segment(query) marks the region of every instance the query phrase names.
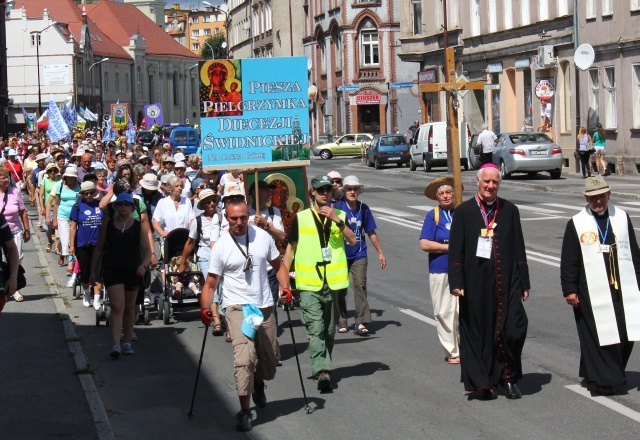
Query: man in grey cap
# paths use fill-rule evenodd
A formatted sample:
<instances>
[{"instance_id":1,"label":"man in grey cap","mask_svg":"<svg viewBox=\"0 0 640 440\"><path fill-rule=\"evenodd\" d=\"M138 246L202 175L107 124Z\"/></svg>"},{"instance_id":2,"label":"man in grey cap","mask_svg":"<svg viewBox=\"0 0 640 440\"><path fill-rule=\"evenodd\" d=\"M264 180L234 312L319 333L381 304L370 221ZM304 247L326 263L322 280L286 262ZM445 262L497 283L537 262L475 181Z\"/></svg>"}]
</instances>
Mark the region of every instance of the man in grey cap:
<instances>
[{"instance_id":1,"label":"man in grey cap","mask_svg":"<svg viewBox=\"0 0 640 440\"><path fill-rule=\"evenodd\" d=\"M325 175L314 176L311 182L313 207L299 212L294 219L288 234L288 243L280 270L287 276L279 275L278 279L289 281L288 274L295 255L296 288L300 290L300 302L302 313L302 320L306 326L313 376L318 381L317 388L322 392L330 392L332 388L330 373L332 369L332 355L337 319L337 309L336 304L338 293L349 286L347 259L345 249L345 241L352 246L356 246L357 238L346 222L346 214L329 206L333 190L331 178ZM283 286L283 301L288 304L293 300L288 283Z\"/></svg>"},{"instance_id":2,"label":"man in grey cap","mask_svg":"<svg viewBox=\"0 0 640 440\"><path fill-rule=\"evenodd\" d=\"M587 386L593 386L600 395L613 395L616 387L626 384L625 369L633 348L634 341L640 341L640 291L638 287L640 276L640 251L629 215L621 209L609 203L611 188L601 176L586 178L584 193L587 205L567 223L563 241L561 259L561 281L563 294L567 303L572 306L579 336L581 353L579 373Z\"/></svg>"},{"instance_id":3,"label":"man in grey cap","mask_svg":"<svg viewBox=\"0 0 640 440\"><path fill-rule=\"evenodd\" d=\"M495 144L498 139L494 132L488 129L488 126L485 122L482 126L482 132L478 136L477 145L480 150L480 162L483 164L492 163L492 154Z\"/></svg>"}]
</instances>

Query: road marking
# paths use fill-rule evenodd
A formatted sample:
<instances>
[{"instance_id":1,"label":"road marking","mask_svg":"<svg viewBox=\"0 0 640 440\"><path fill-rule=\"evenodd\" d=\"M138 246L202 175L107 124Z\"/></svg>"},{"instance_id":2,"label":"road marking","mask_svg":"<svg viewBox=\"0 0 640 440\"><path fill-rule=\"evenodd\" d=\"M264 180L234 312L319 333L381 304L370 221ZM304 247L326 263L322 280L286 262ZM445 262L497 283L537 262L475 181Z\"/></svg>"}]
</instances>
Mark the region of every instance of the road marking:
<instances>
[{"instance_id":1,"label":"road marking","mask_svg":"<svg viewBox=\"0 0 640 440\"><path fill-rule=\"evenodd\" d=\"M561 260L559 257L551 256L550 255L537 252L533 251L527 250L527 254L531 254L533 255L542 257L558 261L562 261Z\"/></svg>"},{"instance_id":2,"label":"road marking","mask_svg":"<svg viewBox=\"0 0 640 440\"><path fill-rule=\"evenodd\" d=\"M591 392L579 385L567 385L566 388L578 394L604 406L639 423L640 421L640 413L633 410L604 396L592 396Z\"/></svg>"},{"instance_id":3,"label":"road marking","mask_svg":"<svg viewBox=\"0 0 640 440\"><path fill-rule=\"evenodd\" d=\"M390 217L388 217L383 215L381 216L377 216L377 219L386 221L417 230L422 230L422 227L420 226L416 223L412 224L406 222L408 221L406 220Z\"/></svg>"},{"instance_id":4,"label":"road marking","mask_svg":"<svg viewBox=\"0 0 640 440\"><path fill-rule=\"evenodd\" d=\"M559 268L560 267L559 263L553 262L540 258L532 256L527 255L528 260L530 260L538 262L555 267Z\"/></svg>"},{"instance_id":5,"label":"road marking","mask_svg":"<svg viewBox=\"0 0 640 440\"><path fill-rule=\"evenodd\" d=\"M622 201L618 202L618 203L626 205L639 206L640 206L640 202L638 202Z\"/></svg>"},{"instance_id":6,"label":"road marking","mask_svg":"<svg viewBox=\"0 0 640 440\"><path fill-rule=\"evenodd\" d=\"M521 218L521 221L537 221L541 220L560 219L567 219L571 217L565 216L547 216L549 217L545 217L525 218Z\"/></svg>"},{"instance_id":7,"label":"road marking","mask_svg":"<svg viewBox=\"0 0 640 440\"><path fill-rule=\"evenodd\" d=\"M542 205L547 206L549 206L559 208L570 209L581 210L585 207L584 206L570 205L563 204L549 203L542 203Z\"/></svg>"},{"instance_id":8,"label":"road marking","mask_svg":"<svg viewBox=\"0 0 640 440\"><path fill-rule=\"evenodd\" d=\"M385 214L391 215L397 217L403 218L404 217L421 217L416 214L402 211L396 210L390 208L376 207L370 207L372 206L368 207L373 211L378 212Z\"/></svg>"},{"instance_id":9,"label":"road marking","mask_svg":"<svg viewBox=\"0 0 640 440\"><path fill-rule=\"evenodd\" d=\"M419 205L416 205L412 206L407 206L407 208L409 208L421 211L426 212L433 210L435 207L436 206Z\"/></svg>"},{"instance_id":10,"label":"road marking","mask_svg":"<svg viewBox=\"0 0 640 440\"><path fill-rule=\"evenodd\" d=\"M535 206L518 205L515 206L517 206L520 210L534 211L535 212L545 214L543 213L550 214L562 214L565 212L563 211L553 210L542 208Z\"/></svg>"},{"instance_id":11,"label":"road marking","mask_svg":"<svg viewBox=\"0 0 640 440\"><path fill-rule=\"evenodd\" d=\"M431 325L435 327L438 323L433 319L414 311L409 309L399 309L399 311Z\"/></svg>"}]
</instances>

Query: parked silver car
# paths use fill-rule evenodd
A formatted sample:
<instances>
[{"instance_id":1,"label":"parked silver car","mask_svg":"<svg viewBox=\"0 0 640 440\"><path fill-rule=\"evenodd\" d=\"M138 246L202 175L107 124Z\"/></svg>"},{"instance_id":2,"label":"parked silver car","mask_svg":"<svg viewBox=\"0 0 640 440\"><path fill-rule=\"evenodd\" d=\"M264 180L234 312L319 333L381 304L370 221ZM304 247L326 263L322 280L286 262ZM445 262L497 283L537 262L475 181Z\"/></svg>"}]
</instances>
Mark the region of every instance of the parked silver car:
<instances>
[{"instance_id":1,"label":"parked silver car","mask_svg":"<svg viewBox=\"0 0 640 440\"><path fill-rule=\"evenodd\" d=\"M513 173L527 173L532 176L541 171L548 172L553 179L558 179L561 175L563 163L562 149L545 134L538 132L516 132L512 133L502 133L499 137L493 152L493 163L499 167L503 178L507 178Z\"/></svg>"}]
</instances>

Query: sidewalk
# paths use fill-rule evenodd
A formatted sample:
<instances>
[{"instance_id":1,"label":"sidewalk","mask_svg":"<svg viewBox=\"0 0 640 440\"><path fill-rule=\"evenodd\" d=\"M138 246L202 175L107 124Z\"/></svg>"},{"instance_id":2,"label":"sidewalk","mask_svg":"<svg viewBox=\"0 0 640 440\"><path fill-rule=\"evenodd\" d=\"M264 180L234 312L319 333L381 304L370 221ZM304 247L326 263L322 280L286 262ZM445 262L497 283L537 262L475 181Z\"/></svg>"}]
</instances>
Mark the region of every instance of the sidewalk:
<instances>
[{"instance_id":1,"label":"sidewalk","mask_svg":"<svg viewBox=\"0 0 640 440\"><path fill-rule=\"evenodd\" d=\"M97 394L90 369L87 365L65 305L59 295L51 274L51 269L47 262L38 238L42 233L36 231L35 208L28 208L32 223L33 239L24 245L24 258L22 264L26 271L27 285L21 292L25 300L19 303L10 298L0 316L0 363L2 370L0 381L0 405L3 414L0 420L1 437L7 439L63 438L68 439L105 439L114 438Z\"/></svg>"}]
</instances>

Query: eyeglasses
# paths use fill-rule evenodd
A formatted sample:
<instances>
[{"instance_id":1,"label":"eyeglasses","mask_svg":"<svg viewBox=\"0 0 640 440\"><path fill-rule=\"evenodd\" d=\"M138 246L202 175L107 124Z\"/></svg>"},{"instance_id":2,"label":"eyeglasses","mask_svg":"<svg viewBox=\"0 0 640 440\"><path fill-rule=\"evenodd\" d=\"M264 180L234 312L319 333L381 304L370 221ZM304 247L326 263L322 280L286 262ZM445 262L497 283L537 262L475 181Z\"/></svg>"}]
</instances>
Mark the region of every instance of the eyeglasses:
<instances>
[{"instance_id":1,"label":"eyeglasses","mask_svg":"<svg viewBox=\"0 0 640 440\"><path fill-rule=\"evenodd\" d=\"M342 179L332 179L332 183L335 183L342 184L343 180L342 182Z\"/></svg>"},{"instance_id":2,"label":"eyeglasses","mask_svg":"<svg viewBox=\"0 0 640 440\"><path fill-rule=\"evenodd\" d=\"M357 192L359 191L359 187L347 187L343 189L345 190L343 191L348 192Z\"/></svg>"},{"instance_id":3,"label":"eyeglasses","mask_svg":"<svg viewBox=\"0 0 640 440\"><path fill-rule=\"evenodd\" d=\"M197 188L202 190L203 189L207 188L207 186L203 185L198 186Z\"/></svg>"},{"instance_id":4,"label":"eyeglasses","mask_svg":"<svg viewBox=\"0 0 640 440\"><path fill-rule=\"evenodd\" d=\"M333 191L333 189L325 186L326 187L322 187L315 190L318 194L322 194L329 193Z\"/></svg>"},{"instance_id":5,"label":"eyeglasses","mask_svg":"<svg viewBox=\"0 0 640 440\"><path fill-rule=\"evenodd\" d=\"M212 198L210 199L206 201L205 200L205 205L214 204L216 204L216 202L215 198Z\"/></svg>"},{"instance_id":6,"label":"eyeglasses","mask_svg":"<svg viewBox=\"0 0 640 440\"><path fill-rule=\"evenodd\" d=\"M130 203L125 201L120 201L122 202L115 202L115 206L120 207L124 206L131 205Z\"/></svg>"}]
</instances>

